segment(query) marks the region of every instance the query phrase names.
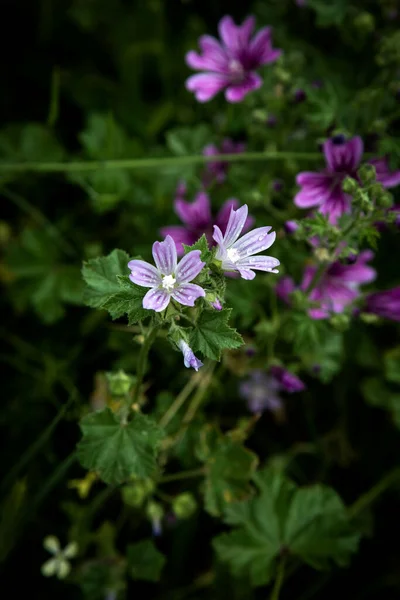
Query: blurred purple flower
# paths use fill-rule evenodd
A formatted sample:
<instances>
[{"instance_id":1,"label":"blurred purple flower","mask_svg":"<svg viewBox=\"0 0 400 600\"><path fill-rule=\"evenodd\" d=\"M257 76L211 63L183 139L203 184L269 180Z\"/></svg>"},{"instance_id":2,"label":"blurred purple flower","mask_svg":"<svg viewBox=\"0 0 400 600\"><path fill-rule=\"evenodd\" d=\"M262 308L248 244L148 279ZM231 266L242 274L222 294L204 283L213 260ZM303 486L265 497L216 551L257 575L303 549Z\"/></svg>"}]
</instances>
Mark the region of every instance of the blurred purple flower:
<instances>
[{"instance_id":1,"label":"blurred purple flower","mask_svg":"<svg viewBox=\"0 0 400 600\"><path fill-rule=\"evenodd\" d=\"M275 365L270 367L270 374L280 383L281 389L289 393L298 392L305 390L305 384L295 375L284 368L280 366Z\"/></svg>"},{"instance_id":2,"label":"blurred purple flower","mask_svg":"<svg viewBox=\"0 0 400 600\"><path fill-rule=\"evenodd\" d=\"M224 236L217 225L214 226L214 233L213 238L217 242L218 246L216 254L216 259L222 261L222 269L227 272L238 272L242 278L249 280L254 279L255 275L254 270L258 270L277 273L276 267L280 264L278 259L268 256L254 256L254 255L267 249L274 243L276 236L275 232L270 233L271 227L269 226L257 228L239 238L248 217L248 205L244 205L237 210L232 208Z\"/></svg>"},{"instance_id":3,"label":"blurred purple flower","mask_svg":"<svg viewBox=\"0 0 400 600\"><path fill-rule=\"evenodd\" d=\"M244 152L246 147L245 143L237 143L226 137L222 142L219 149L215 144L208 144L203 150L203 155L208 156L213 156L221 154L240 154ZM208 187L214 180L218 183L223 183L225 180L229 166L229 162L218 161L206 163L206 172L203 178L203 184Z\"/></svg>"},{"instance_id":4,"label":"blurred purple flower","mask_svg":"<svg viewBox=\"0 0 400 600\"><path fill-rule=\"evenodd\" d=\"M344 264L338 261L331 264L308 296L309 300L318 304L318 307L309 309L308 313L312 319L322 319L329 318L332 313L340 313L360 295L359 286L374 280L376 276L376 271L366 263L374 257L372 251L366 250L359 254L355 262L351 264ZM290 294L297 289L291 277L284 277L277 283L276 292L281 299L290 304ZM299 290L305 292L313 279L316 272L316 267L307 265Z\"/></svg>"},{"instance_id":5,"label":"blurred purple flower","mask_svg":"<svg viewBox=\"0 0 400 600\"><path fill-rule=\"evenodd\" d=\"M291 393L301 391L306 388L302 381L294 375L282 367L275 366L271 368L268 374L260 370L255 370L251 372L249 378L241 383L239 387L239 394L247 401L250 412L259 413L268 410L273 411L278 411L284 406L279 392L287 392Z\"/></svg>"},{"instance_id":6,"label":"blurred purple flower","mask_svg":"<svg viewBox=\"0 0 400 600\"><path fill-rule=\"evenodd\" d=\"M391 289L370 294L365 299L366 304L363 310L368 313L372 313L384 318L395 321L400 321L400 287L396 287Z\"/></svg>"},{"instance_id":7,"label":"blurred purple flower","mask_svg":"<svg viewBox=\"0 0 400 600\"><path fill-rule=\"evenodd\" d=\"M199 274L205 264L200 258L201 252L196 250L190 252L177 263L177 255L175 243L171 236L167 235L165 241L153 243L152 252L156 267L142 260L133 260L128 263L128 267L131 271L129 277L132 282L140 286L151 288L145 295L143 299L143 308L161 312L169 305L171 298L184 306L193 306L196 299L206 296L204 289L198 285L189 283Z\"/></svg>"},{"instance_id":8,"label":"blurred purple flower","mask_svg":"<svg viewBox=\"0 0 400 600\"><path fill-rule=\"evenodd\" d=\"M200 36L199 43L201 54L191 51L186 54L186 62L190 68L203 72L189 77L186 82L186 88L195 94L196 98L199 102L206 102L213 98L216 94L225 89L225 99L230 102L241 102L248 93L261 87L262 79L255 71L263 65L275 62L283 52L272 47L271 37L272 31L269 27L263 28L251 39L255 24L255 19L252 15L246 19L242 25L236 26L231 16L225 16L220 21L218 27L221 42L209 35Z\"/></svg>"},{"instance_id":9,"label":"blurred purple flower","mask_svg":"<svg viewBox=\"0 0 400 600\"><path fill-rule=\"evenodd\" d=\"M276 116L272 114L268 116L266 123L267 126L272 128L276 126L278 121Z\"/></svg>"},{"instance_id":10,"label":"blurred purple flower","mask_svg":"<svg viewBox=\"0 0 400 600\"><path fill-rule=\"evenodd\" d=\"M294 91L293 100L296 103L301 103L305 101L306 99L306 94L304 90L300 88L299 88Z\"/></svg>"},{"instance_id":11,"label":"blurred purple flower","mask_svg":"<svg viewBox=\"0 0 400 600\"><path fill-rule=\"evenodd\" d=\"M289 220L284 223L284 228L287 234L293 234L299 227L298 223L297 222L292 220Z\"/></svg>"},{"instance_id":12,"label":"blurred purple flower","mask_svg":"<svg viewBox=\"0 0 400 600\"><path fill-rule=\"evenodd\" d=\"M209 243L214 244L212 233L214 223L218 224L221 230L225 231L231 210L238 207L239 201L235 199L228 199L222 206L216 217L212 216L209 196L204 192L199 192L192 203L188 202L182 197L176 198L174 205L175 211L185 226L167 226L161 229L161 234L164 236L169 235L174 239L178 255L183 255L184 251L182 244L191 245L195 243L204 233ZM254 220L250 215L243 227L246 232L252 225Z\"/></svg>"},{"instance_id":13,"label":"blurred purple flower","mask_svg":"<svg viewBox=\"0 0 400 600\"><path fill-rule=\"evenodd\" d=\"M342 192L342 182L348 176L358 180L357 171L362 158L364 148L362 138L357 136L348 140L342 135L337 135L323 143L323 151L327 165L322 172L302 172L297 175L296 182L302 189L295 195L294 202L300 208L318 207L321 213L329 216L329 221L334 224L342 214L350 212L351 196ZM400 183L400 171L391 172L386 158L375 158L367 161L376 168L376 179L386 188L394 187Z\"/></svg>"},{"instance_id":14,"label":"blurred purple flower","mask_svg":"<svg viewBox=\"0 0 400 600\"><path fill-rule=\"evenodd\" d=\"M183 354L184 360L184 364L186 368L192 368L197 372L204 364L194 355L193 351L190 347L184 340L180 340L178 345Z\"/></svg>"},{"instance_id":15,"label":"blurred purple flower","mask_svg":"<svg viewBox=\"0 0 400 600\"><path fill-rule=\"evenodd\" d=\"M211 304L214 309L219 311L223 309L223 307L219 299L218 298L213 302Z\"/></svg>"}]
</instances>

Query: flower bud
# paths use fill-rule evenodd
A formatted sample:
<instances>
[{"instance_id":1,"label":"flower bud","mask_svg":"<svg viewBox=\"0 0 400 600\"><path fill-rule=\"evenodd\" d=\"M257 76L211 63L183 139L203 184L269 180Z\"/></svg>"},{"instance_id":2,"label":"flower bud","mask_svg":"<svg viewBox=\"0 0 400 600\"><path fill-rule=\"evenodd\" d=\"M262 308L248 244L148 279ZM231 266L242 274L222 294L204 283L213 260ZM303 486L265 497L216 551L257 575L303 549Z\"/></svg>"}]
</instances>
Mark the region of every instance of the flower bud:
<instances>
[{"instance_id":1,"label":"flower bud","mask_svg":"<svg viewBox=\"0 0 400 600\"><path fill-rule=\"evenodd\" d=\"M356 28L361 32L366 34L374 31L375 27L375 20L372 14L368 12L364 11L357 15L353 22Z\"/></svg>"},{"instance_id":2,"label":"flower bud","mask_svg":"<svg viewBox=\"0 0 400 600\"><path fill-rule=\"evenodd\" d=\"M348 176L343 180L342 187L343 192L350 194L354 194L359 188L358 184L356 180Z\"/></svg>"},{"instance_id":3,"label":"flower bud","mask_svg":"<svg viewBox=\"0 0 400 600\"><path fill-rule=\"evenodd\" d=\"M149 479L145 479L143 480L137 480L130 484L123 486L121 490L122 498L123 502L128 506L135 507L140 507L143 503L145 499L154 489L154 483Z\"/></svg>"},{"instance_id":4,"label":"flower bud","mask_svg":"<svg viewBox=\"0 0 400 600\"><path fill-rule=\"evenodd\" d=\"M105 374L108 382L110 392L112 396L123 396L127 395L129 391L135 380L135 378L126 374L123 370L121 370L115 373L111 372Z\"/></svg>"},{"instance_id":5,"label":"flower bud","mask_svg":"<svg viewBox=\"0 0 400 600\"><path fill-rule=\"evenodd\" d=\"M181 519L185 519L191 517L195 512L197 507L197 503L193 495L189 492L185 492L175 497L172 503L172 507L173 511L177 518Z\"/></svg>"},{"instance_id":6,"label":"flower bud","mask_svg":"<svg viewBox=\"0 0 400 600\"><path fill-rule=\"evenodd\" d=\"M383 208L391 208L393 205L393 195L389 192L385 191L377 200L378 205Z\"/></svg>"},{"instance_id":7,"label":"flower bud","mask_svg":"<svg viewBox=\"0 0 400 600\"><path fill-rule=\"evenodd\" d=\"M367 163L362 165L361 166L357 172L363 184L366 186L375 182L376 180L376 170L374 166L371 164Z\"/></svg>"}]
</instances>

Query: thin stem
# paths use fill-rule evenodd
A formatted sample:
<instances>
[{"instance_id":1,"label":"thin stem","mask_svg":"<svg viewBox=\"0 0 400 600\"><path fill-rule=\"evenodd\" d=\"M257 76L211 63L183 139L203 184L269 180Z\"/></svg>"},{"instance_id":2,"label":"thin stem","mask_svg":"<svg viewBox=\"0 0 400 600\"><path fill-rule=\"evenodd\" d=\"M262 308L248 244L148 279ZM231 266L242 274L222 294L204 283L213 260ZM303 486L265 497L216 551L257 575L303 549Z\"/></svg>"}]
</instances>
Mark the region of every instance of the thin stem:
<instances>
[{"instance_id":1,"label":"thin stem","mask_svg":"<svg viewBox=\"0 0 400 600\"><path fill-rule=\"evenodd\" d=\"M371 505L378 497L395 483L400 480L400 468L396 467L386 475L364 494L359 497L349 508L348 513L351 518L353 518Z\"/></svg>"},{"instance_id":2,"label":"thin stem","mask_svg":"<svg viewBox=\"0 0 400 600\"><path fill-rule=\"evenodd\" d=\"M200 477L204 475L205 471L204 467L193 469L184 471L169 475L164 476L159 479L159 484L168 483L174 481L184 480L186 479Z\"/></svg>"},{"instance_id":3,"label":"thin stem","mask_svg":"<svg viewBox=\"0 0 400 600\"><path fill-rule=\"evenodd\" d=\"M50 96L49 111L47 119L47 125L52 128L55 125L59 115L59 106L60 84L60 70L58 66L53 69L51 80L51 87Z\"/></svg>"},{"instance_id":4,"label":"thin stem","mask_svg":"<svg viewBox=\"0 0 400 600\"><path fill-rule=\"evenodd\" d=\"M194 374L189 380L165 413L161 418L159 423L160 427L165 428L170 422L185 402L199 382L199 374Z\"/></svg>"},{"instance_id":5,"label":"thin stem","mask_svg":"<svg viewBox=\"0 0 400 600\"><path fill-rule=\"evenodd\" d=\"M132 170L146 168L156 168L174 166L198 164L203 164L209 162L238 162L293 159L304 160L321 160L321 154L314 152L252 152L237 154L223 154L210 156L202 155L197 155L177 157L156 157L133 159L118 159L99 161L44 162L28 162L10 163L4 162L0 163L0 172L60 172L127 169Z\"/></svg>"},{"instance_id":6,"label":"thin stem","mask_svg":"<svg viewBox=\"0 0 400 600\"><path fill-rule=\"evenodd\" d=\"M145 372L147 361L148 354L152 344L156 337L158 330L158 326L153 326L148 329L147 334L141 348L138 359L137 370L137 378L133 398L133 403L136 404L139 398L140 390Z\"/></svg>"},{"instance_id":7,"label":"thin stem","mask_svg":"<svg viewBox=\"0 0 400 600\"><path fill-rule=\"evenodd\" d=\"M285 557L282 557L278 565L277 575L275 580L274 585L270 598L270 600L279 600L280 592L283 584L285 571L285 566L286 562Z\"/></svg>"}]
</instances>

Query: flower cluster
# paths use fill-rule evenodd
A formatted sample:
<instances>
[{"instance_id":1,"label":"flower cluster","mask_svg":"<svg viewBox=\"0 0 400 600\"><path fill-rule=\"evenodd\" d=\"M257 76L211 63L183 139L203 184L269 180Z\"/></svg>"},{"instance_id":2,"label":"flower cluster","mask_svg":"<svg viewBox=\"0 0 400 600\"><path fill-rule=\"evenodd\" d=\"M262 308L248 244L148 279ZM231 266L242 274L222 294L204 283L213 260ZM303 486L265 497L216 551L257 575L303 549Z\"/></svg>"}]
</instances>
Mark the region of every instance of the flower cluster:
<instances>
[{"instance_id":1,"label":"flower cluster","mask_svg":"<svg viewBox=\"0 0 400 600\"><path fill-rule=\"evenodd\" d=\"M305 389L304 383L295 375L281 366L273 365L269 370L268 374L263 371L257 369L251 372L249 378L241 383L239 388L240 394L247 402L249 410L254 413L260 413L269 410L273 412L281 410L283 405L282 399L280 395L282 392L291 393L300 392Z\"/></svg>"}]
</instances>

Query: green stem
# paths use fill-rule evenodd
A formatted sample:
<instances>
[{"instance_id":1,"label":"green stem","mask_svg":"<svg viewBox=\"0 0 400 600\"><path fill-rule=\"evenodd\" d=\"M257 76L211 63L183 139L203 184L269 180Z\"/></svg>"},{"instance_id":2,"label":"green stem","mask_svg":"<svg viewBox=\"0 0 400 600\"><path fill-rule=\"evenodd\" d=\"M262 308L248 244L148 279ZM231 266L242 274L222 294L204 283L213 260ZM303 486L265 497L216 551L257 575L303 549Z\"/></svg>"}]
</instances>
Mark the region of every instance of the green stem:
<instances>
[{"instance_id":1,"label":"green stem","mask_svg":"<svg viewBox=\"0 0 400 600\"><path fill-rule=\"evenodd\" d=\"M200 468L183 471L173 474L164 476L159 479L159 484L168 483L174 481L183 480L191 478L201 477L206 473L203 467Z\"/></svg>"},{"instance_id":2,"label":"green stem","mask_svg":"<svg viewBox=\"0 0 400 600\"><path fill-rule=\"evenodd\" d=\"M165 428L170 422L185 402L198 383L199 379L198 375L194 374L189 380L183 389L162 417L159 423L160 427Z\"/></svg>"},{"instance_id":3,"label":"green stem","mask_svg":"<svg viewBox=\"0 0 400 600\"><path fill-rule=\"evenodd\" d=\"M132 159L114 159L99 161L44 162L26 162L12 163L4 162L0 163L0 172L60 172L127 169L157 168L161 167L199 164L203 164L209 162L238 162L293 159L304 160L321 160L321 154L314 152L250 152L238 154L224 154L211 156L199 155L176 157L156 157Z\"/></svg>"},{"instance_id":4,"label":"green stem","mask_svg":"<svg viewBox=\"0 0 400 600\"><path fill-rule=\"evenodd\" d=\"M137 378L133 398L133 403L136 404L139 398L140 390L145 372L147 361L148 354L152 344L155 339L157 335L158 330L158 326L153 326L148 329L146 337L143 343L139 354L137 366Z\"/></svg>"},{"instance_id":5,"label":"green stem","mask_svg":"<svg viewBox=\"0 0 400 600\"><path fill-rule=\"evenodd\" d=\"M348 509L348 513L351 519L356 516L371 505L382 493L392 486L392 484L400 480L400 468L396 467L386 475L376 484L369 490L358 498Z\"/></svg>"},{"instance_id":6,"label":"green stem","mask_svg":"<svg viewBox=\"0 0 400 600\"><path fill-rule=\"evenodd\" d=\"M279 600L280 592L283 584L285 571L285 564L286 562L285 557L282 557L278 565L277 575L275 580L274 585L270 598L270 600Z\"/></svg>"}]
</instances>

